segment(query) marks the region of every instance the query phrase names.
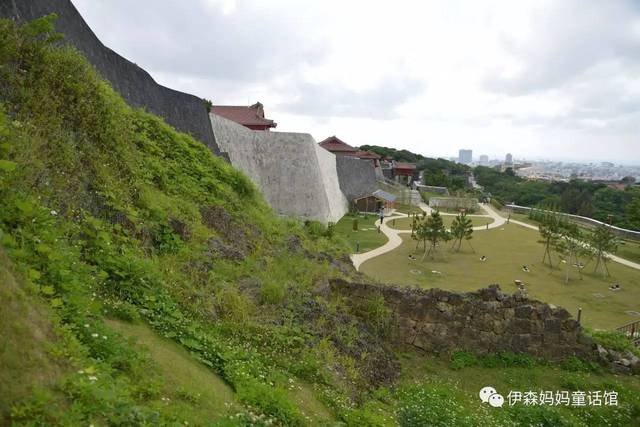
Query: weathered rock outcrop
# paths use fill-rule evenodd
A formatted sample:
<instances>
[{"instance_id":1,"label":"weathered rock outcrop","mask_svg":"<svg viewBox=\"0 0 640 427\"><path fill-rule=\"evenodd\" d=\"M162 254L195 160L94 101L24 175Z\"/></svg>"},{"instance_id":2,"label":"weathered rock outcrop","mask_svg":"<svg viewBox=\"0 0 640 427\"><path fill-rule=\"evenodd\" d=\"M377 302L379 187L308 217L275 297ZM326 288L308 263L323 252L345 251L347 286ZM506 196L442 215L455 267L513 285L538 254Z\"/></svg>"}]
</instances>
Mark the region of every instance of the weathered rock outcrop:
<instances>
[{"instance_id":1,"label":"weathered rock outcrop","mask_svg":"<svg viewBox=\"0 0 640 427\"><path fill-rule=\"evenodd\" d=\"M382 297L386 306L392 312L392 330L390 335L399 342L434 354L446 354L459 350L465 350L480 354L494 353L503 351L522 352L550 360L562 360L573 355L590 360L597 358L597 351L591 338L583 334L581 326L566 310L520 296L501 293L498 285L468 293L457 293L436 289L426 290L375 285L350 283L343 280L333 280L330 285L332 294L344 296L353 304L361 304Z\"/></svg>"}]
</instances>

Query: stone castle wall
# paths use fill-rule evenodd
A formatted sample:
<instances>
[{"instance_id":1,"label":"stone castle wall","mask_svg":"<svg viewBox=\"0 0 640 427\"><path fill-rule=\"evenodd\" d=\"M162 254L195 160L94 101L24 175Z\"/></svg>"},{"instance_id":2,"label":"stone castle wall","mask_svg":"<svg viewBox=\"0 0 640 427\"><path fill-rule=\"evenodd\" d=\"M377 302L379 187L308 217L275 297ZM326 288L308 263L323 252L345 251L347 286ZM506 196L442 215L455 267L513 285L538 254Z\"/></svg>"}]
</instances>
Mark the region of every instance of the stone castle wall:
<instances>
[{"instance_id":1,"label":"stone castle wall","mask_svg":"<svg viewBox=\"0 0 640 427\"><path fill-rule=\"evenodd\" d=\"M355 198L371 194L378 189L376 172L371 160L365 160L347 156L336 156L336 162L340 187L342 191L350 203Z\"/></svg>"},{"instance_id":2,"label":"stone castle wall","mask_svg":"<svg viewBox=\"0 0 640 427\"><path fill-rule=\"evenodd\" d=\"M347 212L348 204L344 195L340 190L335 158L333 154L319 147L311 135L298 133L254 131L224 118L211 113L210 117L215 136L221 151L227 155L232 165L246 173L264 194L266 200L275 211L283 215L294 216L326 222L336 222Z\"/></svg>"},{"instance_id":3,"label":"stone castle wall","mask_svg":"<svg viewBox=\"0 0 640 427\"><path fill-rule=\"evenodd\" d=\"M218 150L203 101L198 97L167 88L156 83L146 71L116 53L102 44L89 27L70 0L1 0L0 5L0 17L11 18L20 21L29 21L53 13L58 15L56 29L65 35L65 41L78 49L97 70L131 106L140 107L163 118L167 122L181 132L188 133L211 148L214 153L218 155Z\"/></svg>"},{"instance_id":4,"label":"stone castle wall","mask_svg":"<svg viewBox=\"0 0 640 427\"><path fill-rule=\"evenodd\" d=\"M469 293L457 293L436 289L427 290L352 283L334 279L331 283L331 294L347 297L348 302L357 306L382 297L386 306L392 312L392 329L390 336L401 343L435 354L448 354L459 349L483 354L505 351L524 352L550 360L562 360L574 355L587 359L596 359L597 352L591 339L583 334L581 326L566 310L520 296L503 294L497 285Z\"/></svg>"}]
</instances>

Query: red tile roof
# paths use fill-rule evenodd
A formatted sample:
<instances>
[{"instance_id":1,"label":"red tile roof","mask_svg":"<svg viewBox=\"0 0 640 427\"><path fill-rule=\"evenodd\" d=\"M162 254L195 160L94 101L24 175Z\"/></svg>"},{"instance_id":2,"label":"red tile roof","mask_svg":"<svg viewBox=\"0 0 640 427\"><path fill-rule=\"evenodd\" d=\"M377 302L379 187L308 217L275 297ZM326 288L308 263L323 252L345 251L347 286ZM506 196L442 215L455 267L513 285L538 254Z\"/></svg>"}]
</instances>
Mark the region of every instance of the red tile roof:
<instances>
[{"instance_id":1,"label":"red tile roof","mask_svg":"<svg viewBox=\"0 0 640 427\"><path fill-rule=\"evenodd\" d=\"M396 162L395 161L394 168L399 169L416 169L416 164L412 163Z\"/></svg>"},{"instance_id":2,"label":"red tile roof","mask_svg":"<svg viewBox=\"0 0 640 427\"><path fill-rule=\"evenodd\" d=\"M264 109L262 104L259 102L251 106L217 106L215 105L211 108L211 112L245 126L255 126L276 127L277 124L273 121L264 117Z\"/></svg>"},{"instance_id":3,"label":"red tile roof","mask_svg":"<svg viewBox=\"0 0 640 427\"><path fill-rule=\"evenodd\" d=\"M382 157L377 154L373 152L367 151L358 151L355 153L355 157L357 157L361 159L379 159Z\"/></svg>"},{"instance_id":4,"label":"red tile roof","mask_svg":"<svg viewBox=\"0 0 640 427\"><path fill-rule=\"evenodd\" d=\"M359 151L357 149L347 144L335 136L330 136L332 137L327 138L319 143L320 146L331 152L341 152L345 153L350 152L354 154Z\"/></svg>"}]
</instances>

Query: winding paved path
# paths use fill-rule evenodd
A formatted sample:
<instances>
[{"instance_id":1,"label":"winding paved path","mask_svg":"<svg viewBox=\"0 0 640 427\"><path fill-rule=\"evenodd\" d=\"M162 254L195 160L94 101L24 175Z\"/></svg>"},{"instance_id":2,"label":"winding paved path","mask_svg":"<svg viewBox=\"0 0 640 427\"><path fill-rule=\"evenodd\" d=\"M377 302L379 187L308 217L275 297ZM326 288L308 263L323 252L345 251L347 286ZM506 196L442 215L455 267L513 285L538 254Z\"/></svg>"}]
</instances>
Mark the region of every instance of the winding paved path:
<instances>
[{"instance_id":1,"label":"winding paved path","mask_svg":"<svg viewBox=\"0 0 640 427\"><path fill-rule=\"evenodd\" d=\"M408 217L408 214L392 212L392 214L384 219L381 225L381 230L389 239L387 243L377 248L367 252L359 254L352 254L350 257L357 271L361 264L370 259L394 250L402 244L402 239L400 234L406 234L411 232L411 230L399 230L388 227L387 222L391 220ZM468 215L472 217L490 217L495 220L487 226L485 225L473 227L473 231L481 231L489 229L494 229L502 226L506 223L506 219L497 213L493 208L486 204L481 204L488 215ZM628 260L608 253L609 258L613 261L635 269L640 270L640 264ZM511 219L508 222L534 230L538 230L537 226ZM422 210L430 214L432 209L422 202L418 205ZM441 213L441 215L450 215L454 216L457 214Z\"/></svg>"},{"instance_id":2,"label":"winding paved path","mask_svg":"<svg viewBox=\"0 0 640 427\"><path fill-rule=\"evenodd\" d=\"M383 245L370 251L359 254L352 254L350 257L356 269L359 270L360 265L364 262L370 259L391 251L402 245L402 239L400 234L406 234L411 233L411 230L400 230L391 228L387 225L388 221L408 217L409 215L402 213L393 212L390 216L385 217L381 226L381 231L386 235L389 240ZM479 231L496 228L501 226L507 221L494 211L486 209L488 215L468 215L471 217L490 217L495 220L487 226L485 225L473 227L474 231ZM419 207L429 215L432 210L425 203L420 202ZM448 215L455 216L456 214L441 213L441 215Z\"/></svg>"}]
</instances>

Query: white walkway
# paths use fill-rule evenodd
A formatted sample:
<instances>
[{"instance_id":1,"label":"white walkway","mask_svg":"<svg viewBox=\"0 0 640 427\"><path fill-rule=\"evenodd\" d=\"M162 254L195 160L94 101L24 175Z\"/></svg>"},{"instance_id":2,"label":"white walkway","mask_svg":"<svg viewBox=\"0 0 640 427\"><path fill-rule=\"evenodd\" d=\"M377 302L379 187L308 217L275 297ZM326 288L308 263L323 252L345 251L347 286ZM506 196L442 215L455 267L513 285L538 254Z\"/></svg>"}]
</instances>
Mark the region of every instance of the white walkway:
<instances>
[{"instance_id":1,"label":"white walkway","mask_svg":"<svg viewBox=\"0 0 640 427\"><path fill-rule=\"evenodd\" d=\"M400 234L406 234L411 232L411 230L399 230L391 228L386 223L391 220L408 217L408 214L393 212L391 215L385 218L381 227L381 232L385 234L389 240L386 244L367 252L359 254L354 254L350 256L354 266L358 271L361 264L368 260L391 251L402 245L402 239ZM490 217L495 220L487 226L486 225L473 227L473 231L479 231L501 227L506 223L506 219L500 215L488 204L481 204L488 215L468 215L471 217ZM640 264L609 254L611 260L629 267L640 270ZM511 219L510 223L534 230L538 230L537 226ZM420 202L419 207L430 215L431 209L425 203ZM449 215L454 216L457 214L441 213L441 215Z\"/></svg>"},{"instance_id":2,"label":"white walkway","mask_svg":"<svg viewBox=\"0 0 640 427\"><path fill-rule=\"evenodd\" d=\"M367 252L359 254L352 254L350 257L356 269L359 270L360 265L364 262L370 259L391 251L398 247L403 243L400 234L404 234L411 233L411 230L399 230L388 227L387 222L396 219L409 217L405 213L393 212L391 215L385 218L381 226L381 230L389 239L387 243L377 248ZM494 211L486 209L488 215L468 215L471 217L490 217L495 220L487 226L485 225L473 227L474 231L480 231L488 229L493 229L501 226L507 221ZM430 215L431 209L425 203L420 202L419 207ZM455 216L456 214L441 213L441 215L448 215Z\"/></svg>"}]
</instances>

